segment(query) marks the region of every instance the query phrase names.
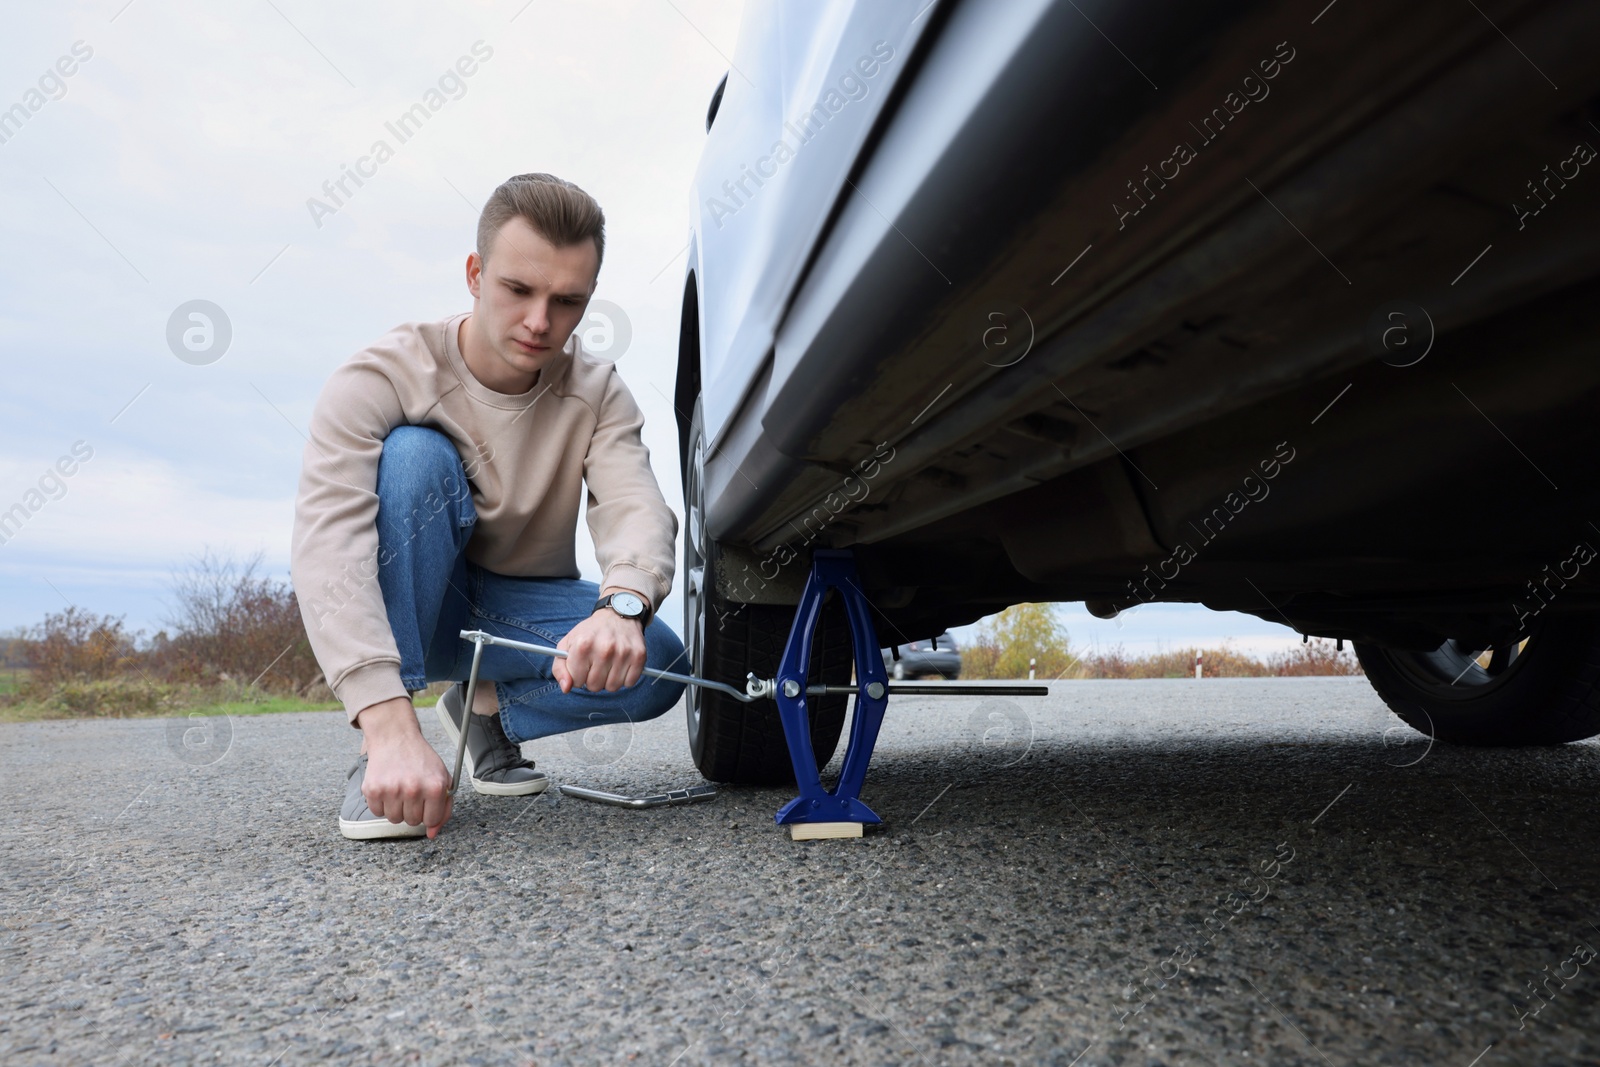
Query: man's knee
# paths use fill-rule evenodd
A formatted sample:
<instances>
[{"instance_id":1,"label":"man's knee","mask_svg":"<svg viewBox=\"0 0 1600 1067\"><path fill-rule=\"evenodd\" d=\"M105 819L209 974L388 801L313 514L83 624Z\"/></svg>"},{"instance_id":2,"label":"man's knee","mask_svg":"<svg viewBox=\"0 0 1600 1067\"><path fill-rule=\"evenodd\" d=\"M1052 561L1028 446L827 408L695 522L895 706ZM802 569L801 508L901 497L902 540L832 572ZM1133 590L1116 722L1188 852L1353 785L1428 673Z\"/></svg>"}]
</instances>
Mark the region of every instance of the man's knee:
<instances>
[{"instance_id":1,"label":"man's knee","mask_svg":"<svg viewBox=\"0 0 1600 1067\"><path fill-rule=\"evenodd\" d=\"M647 665L653 669L666 670L684 674L688 673L687 657L683 643L676 634L657 616L651 620L646 632Z\"/></svg>"},{"instance_id":2,"label":"man's knee","mask_svg":"<svg viewBox=\"0 0 1600 1067\"><path fill-rule=\"evenodd\" d=\"M384 440L378 469L377 486L381 507L396 513L434 514L451 505L460 512L459 521L466 522L473 516L470 500L470 490L460 457L452 440L442 432L428 427L407 425L393 428Z\"/></svg>"},{"instance_id":3,"label":"man's knee","mask_svg":"<svg viewBox=\"0 0 1600 1067\"><path fill-rule=\"evenodd\" d=\"M652 620L646 632L647 666L657 670L666 670L681 674L689 673L683 643L672 630L657 618ZM640 711L643 719L659 717L678 703L686 687L685 683L652 675L643 675L638 684L648 697Z\"/></svg>"},{"instance_id":4,"label":"man's knee","mask_svg":"<svg viewBox=\"0 0 1600 1067\"><path fill-rule=\"evenodd\" d=\"M464 472L456 447L449 437L440 431L424 426L404 425L393 428L384 440L379 466L379 483L383 484L386 474L390 481L431 488L438 487L447 476L461 477Z\"/></svg>"}]
</instances>

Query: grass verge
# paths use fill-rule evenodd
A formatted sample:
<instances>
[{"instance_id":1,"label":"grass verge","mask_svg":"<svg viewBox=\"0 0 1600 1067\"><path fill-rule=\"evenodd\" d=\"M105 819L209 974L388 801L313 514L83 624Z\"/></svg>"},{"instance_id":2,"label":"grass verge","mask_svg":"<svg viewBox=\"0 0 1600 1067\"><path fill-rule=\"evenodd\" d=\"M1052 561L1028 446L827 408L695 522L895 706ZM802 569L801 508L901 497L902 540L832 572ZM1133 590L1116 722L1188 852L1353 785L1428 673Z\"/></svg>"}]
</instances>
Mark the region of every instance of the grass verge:
<instances>
[{"instance_id":1,"label":"grass verge","mask_svg":"<svg viewBox=\"0 0 1600 1067\"><path fill-rule=\"evenodd\" d=\"M122 700L98 702L91 691L85 699L76 694L68 702L57 699L34 700L20 699L12 693L0 694L12 698L0 701L0 723L85 719L185 717L195 714L211 716L249 716L286 713L343 710L338 700L309 701L291 697L265 697L243 700L193 694L186 699L143 702ZM412 698L417 707L431 707L452 682L436 682Z\"/></svg>"}]
</instances>

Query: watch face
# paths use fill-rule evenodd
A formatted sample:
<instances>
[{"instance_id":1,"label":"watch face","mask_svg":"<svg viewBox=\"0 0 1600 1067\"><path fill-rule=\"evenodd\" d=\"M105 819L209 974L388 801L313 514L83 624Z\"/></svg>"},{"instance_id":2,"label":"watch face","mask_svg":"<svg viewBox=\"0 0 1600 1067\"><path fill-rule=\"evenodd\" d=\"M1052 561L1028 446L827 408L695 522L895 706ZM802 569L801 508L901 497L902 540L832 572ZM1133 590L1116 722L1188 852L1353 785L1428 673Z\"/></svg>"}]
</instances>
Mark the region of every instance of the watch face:
<instances>
[{"instance_id":1,"label":"watch face","mask_svg":"<svg viewBox=\"0 0 1600 1067\"><path fill-rule=\"evenodd\" d=\"M615 593L611 602L621 613L628 616L638 616L644 613L644 605L640 598L630 593L624 592Z\"/></svg>"}]
</instances>

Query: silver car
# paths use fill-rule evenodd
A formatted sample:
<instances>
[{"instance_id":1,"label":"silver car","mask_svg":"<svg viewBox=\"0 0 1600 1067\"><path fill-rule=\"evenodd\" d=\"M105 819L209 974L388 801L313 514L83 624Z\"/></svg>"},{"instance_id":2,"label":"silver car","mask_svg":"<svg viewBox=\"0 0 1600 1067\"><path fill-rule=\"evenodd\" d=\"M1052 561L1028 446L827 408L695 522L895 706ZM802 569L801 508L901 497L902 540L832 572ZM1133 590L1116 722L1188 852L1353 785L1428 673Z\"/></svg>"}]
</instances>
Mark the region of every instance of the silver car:
<instances>
[{"instance_id":1,"label":"silver car","mask_svg":"<svg viewBox=\"0 0 1600 1067\"><path fill-rule=\"evenodd\" d=\"M959 679L961 672L961 655L954 638L947 632L933 638L914 641L884 648L882 652L884 663L891 678L898 680L925 678L948 680Z\"/></svg>"},{"instance_id":2,"label":"silver car","mask_svg":"<svg viewBox=\"0 0 1600 1067\"><path fill-rule=\"evenodd\" d=\"M1474 744L1556 743L1600 734L1600 567L1599 447L1600 213L1590 101L1600 94L1600 5L1580 0L1529 0L1495 24L1468 4L1181 3L1176 0L862 0L749 4L727 77L708 92L707 141L694 184L676 392L685 492L685 642L699 672L730 682L773 674L815 547L852 550L881 644L905 644L1025 602L1080 601L1103 617L1149 601L1184 601L1256 614L1304 633L1353 641L1370 681L1401 719L1441 741ZM720 781L793 780L777 712L694 687L688 695L691 748L703 774ZM845 684L851 672L848 632L837 602L822 613L812 678ZM818 765L832 756L846 709L843 695L809 702Z\"/></svg>"}]
</instances>

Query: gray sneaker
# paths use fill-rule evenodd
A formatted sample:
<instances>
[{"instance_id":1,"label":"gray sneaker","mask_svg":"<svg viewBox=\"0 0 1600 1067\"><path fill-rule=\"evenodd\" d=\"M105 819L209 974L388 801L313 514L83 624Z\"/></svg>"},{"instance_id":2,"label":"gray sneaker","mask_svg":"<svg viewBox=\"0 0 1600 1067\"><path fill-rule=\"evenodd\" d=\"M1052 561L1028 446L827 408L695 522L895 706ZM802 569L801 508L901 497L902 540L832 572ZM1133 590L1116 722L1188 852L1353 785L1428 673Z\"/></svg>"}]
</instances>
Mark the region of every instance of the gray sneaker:
<instances>
[{"instance_id":1,"label":"gray sneaker","mask_svg":"<svg viewBox=\"0 0 1600 1067\"><path fill-rule=\"evenodd\" d=\"M347 787L339 821L340 831L344 837L355 840L420 837L426 834L426 826L392 822L386 817L375 816L370 810L362 790L368 757L362 753L347 774Z\"/></svg>"},{"instance_id":2,"label":"gray sneaker","mask_svg":"<svg viewBox=\"0 0 1600 1067\"><path fill-rule=\"evenodd\" d=\"M464 760L464 769L475 791L481 794L504 796L518 796L542 792L549 784L548 775L535 769L534 762L523 757L520 748L504 734L498 715L489 716L468 714L468 742ZM458 745L465 697L465 682L460 682L452 686L436 703L436 712L452 747L446 766L453 764L455 750Z\"/></svg>"}]
</instances>

